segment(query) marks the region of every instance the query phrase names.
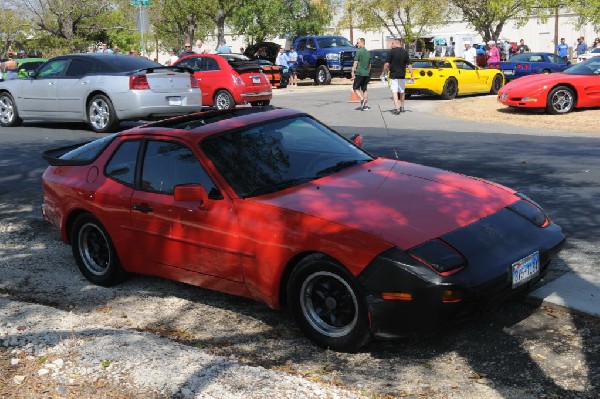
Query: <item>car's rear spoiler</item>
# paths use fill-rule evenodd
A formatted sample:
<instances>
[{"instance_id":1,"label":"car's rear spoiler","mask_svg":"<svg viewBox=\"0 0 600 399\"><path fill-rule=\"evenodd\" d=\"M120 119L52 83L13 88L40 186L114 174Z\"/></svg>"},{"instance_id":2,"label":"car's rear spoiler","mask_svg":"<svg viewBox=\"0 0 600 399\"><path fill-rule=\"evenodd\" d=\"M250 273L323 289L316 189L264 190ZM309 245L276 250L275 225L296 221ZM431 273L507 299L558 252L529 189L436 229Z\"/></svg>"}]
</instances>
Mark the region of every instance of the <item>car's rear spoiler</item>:
<instances>
[{"instance_id":1,"label":"car's rear spoiler","mask_svg":"<svg viewBox=\"0 0 600 399\"><path fill-rule=\"evenodd\" d=\"M136 71L134 72L139 72L154 73L155 71L166 70L171 70L175 72L186 72L190 74L194 74L194 70L187 67L179 66L160 66L158 67L153 67L143 68Z\"/></svg>"},{"instance_id":2,"label":"car's rear spoiler","mask_svg":"<svg viewBox=\"0 0 600 399\"><path fill-rule=\"evenodd\" d=\"M72 145L47 150L42 153L42 158L47 161L49 165L54 166L70 166L85 165L90 163L90 159L79 160L81 159L61 159L61 157L69 152L89 143L91 141L86 141L88 142L84 142Z\"/></svg>"}]
</instances>

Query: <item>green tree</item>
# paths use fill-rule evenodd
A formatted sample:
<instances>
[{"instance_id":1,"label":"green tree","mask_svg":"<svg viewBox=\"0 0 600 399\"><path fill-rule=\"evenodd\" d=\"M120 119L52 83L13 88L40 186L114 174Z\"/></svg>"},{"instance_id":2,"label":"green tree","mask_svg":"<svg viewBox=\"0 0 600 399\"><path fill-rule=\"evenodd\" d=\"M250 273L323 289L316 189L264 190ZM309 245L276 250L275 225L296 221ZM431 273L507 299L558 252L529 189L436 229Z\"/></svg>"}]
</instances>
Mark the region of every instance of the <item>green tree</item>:
<instances>
[{"instance_id":1,"label":"green tree","mask_svg":"<svg viewBox=\"0 0 600 399\"><path fill-rule=\"evenodd\" d=\"M247 36L248 44L259 42L272 38L285 35L291 37L309 34L322 34L332 19L332 5L330 1L284 0L253 0L234 10L231 21L232 26L238 34Z\"/></svg>"},{"instance_id":2,"label":"green tree","mask_svg":"<svg viewBox=\"0 0 600 399\"><path fill-rule=\"evenodd\" d=\"M214 31L215 25L213 21L206 18L206 4L209 0L158 0L155 5L150 7L151 22L155 35L160 38L162 43L165 48L183 48L184 42L194 43L198 38L203 39L210 33Z\"/></svg>"},{"instance_id":3,"label":"green tree","mask_svg":"<svg viewBox=\"0 0 600 399\"><path fill-rule=\"evenodd\" d=\"M526 1L518 0L450 0L454 6L458 8L462 13L464 21L468 22L483 38L485 42L492 40L497 40L500 36L503 28L509 19L516 18L523 23L526 21L530 13Z\"/></svg>"},{"instance_id":4,"label":"green tree","mask_svg":"<svg viewBox=\"0 0 600 399\"><path fill-rule=\"evenodd\" d=\"M106 15L107 12L114 7L113 2L106 0L49 0L45 1L27 0L14 0L22 6L31 17L34 27L46 34L56 36L51 40L59 42L61 48L55 49L61 52L68 51L77 51L85 47L90 31L88 28L93 19L101 15Z\"/></svg>"},{"instance_id":5,"label":"green tree","mask_svg":"<svg viewBox=\"0 0 600 399\"><path fill-rule=\"evenodd\" d=\"M408 42L412 42L434 28L442 25L446 22L450 4L445 0L441 0L436 2L416 0L368 0L364 1L350 0L344 3L344 14L338 24L338 28L345 28L356 27L364 31L371 31L383 29L387 30L391 36L402 37Z\"/></svg>"},{"instance_id":6,"label":"green tree","mask_svg":"<svg viewBox=\"0 0 600 399\"><path fill-rule=\"evenodd\" d=\"M0 2L0 11L3 17L0 26L0 55L5 55L9 49L9 47L16 51L20 49L26 38L27 34L30 30L30 25L26 19L21 16L21 13L11 5L4 1Z\"/></svg>"}]
</instances>

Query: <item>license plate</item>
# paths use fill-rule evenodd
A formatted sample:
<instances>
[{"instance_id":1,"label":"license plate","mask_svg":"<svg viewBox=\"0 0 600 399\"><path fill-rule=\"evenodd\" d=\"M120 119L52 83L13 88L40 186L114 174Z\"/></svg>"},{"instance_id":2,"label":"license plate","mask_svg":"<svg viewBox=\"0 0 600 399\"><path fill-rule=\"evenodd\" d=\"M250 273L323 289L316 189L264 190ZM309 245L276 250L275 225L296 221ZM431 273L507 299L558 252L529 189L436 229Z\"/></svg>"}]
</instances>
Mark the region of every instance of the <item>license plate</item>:
<instances>
[{"instance_id":1,"label":"license plate","mask_svg":"<svg viewBox=\"0 0 600 399\"><path fill-rule=\"evenodd\" d=\"M252 76L252 82L255 84L259 84L261 81L260 77L258 76Z\"/></svg>"},{"instance_id":2,"label":"license plate","mask_svg":"<svg viewBox=\"0 0 600 399\"><path fill-rule=\"evenodd\" d=\"M512 70L502 70L502 72L506 75L513 75L514 73L514 71Z\"/></svg>"},{"instance_id":3,"label":"license plate","mask_svg":"<svg viewBox=\"0 0 600 399\"><path fill-rule=\"evenodd\" d=\"M167 97L167 99L169 103L169 105L174 106L180 106L182 105L182 101L181 97L177 96L170 96L172 97Z\"/></svg>"},{"instance_id":4,"label":"license plate","mask_svg":"<svg viewBox=\"0 0 600 399\"><path fill-rule=\"evenodd\" d=\"M538 275L540 271L539 260L539 252L537 251L532 254L512 264L512 287L515 288L523 284L532 279Z\"/></svg>"}]
</instances>

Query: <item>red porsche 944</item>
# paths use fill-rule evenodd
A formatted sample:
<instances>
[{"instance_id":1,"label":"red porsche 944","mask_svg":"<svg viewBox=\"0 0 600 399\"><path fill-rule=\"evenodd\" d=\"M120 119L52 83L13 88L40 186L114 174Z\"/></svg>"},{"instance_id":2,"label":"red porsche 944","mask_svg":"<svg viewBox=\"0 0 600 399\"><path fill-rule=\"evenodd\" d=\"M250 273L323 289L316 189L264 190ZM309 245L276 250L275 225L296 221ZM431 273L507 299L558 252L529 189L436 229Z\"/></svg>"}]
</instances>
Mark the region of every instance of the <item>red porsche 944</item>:
<instances>
[{"instance_id":1,"label":"red porsche 944","mask_svg":"<svg viewBox=\"0 0 600 399\"><path fill-rule=\"evenodd\" d=\"M374 337L392 337L433 331L464 315L483 311L501 300L528 291L545 273L566 240L559 226L553 223L539 205L524 195L491 182L425 166L373 156L307 114L298 111L265 107L206 112L152 123L77 146L45 151L44 156L50 165L43 175L44 203L42 209L46 219L59 228L63 240L70 245L79 269L93 283L110 287L131 272L154 275L262 301L272 308L287 308L305 334L320 345L342 351L355 351Z\"/></svg>"}]
</instances>

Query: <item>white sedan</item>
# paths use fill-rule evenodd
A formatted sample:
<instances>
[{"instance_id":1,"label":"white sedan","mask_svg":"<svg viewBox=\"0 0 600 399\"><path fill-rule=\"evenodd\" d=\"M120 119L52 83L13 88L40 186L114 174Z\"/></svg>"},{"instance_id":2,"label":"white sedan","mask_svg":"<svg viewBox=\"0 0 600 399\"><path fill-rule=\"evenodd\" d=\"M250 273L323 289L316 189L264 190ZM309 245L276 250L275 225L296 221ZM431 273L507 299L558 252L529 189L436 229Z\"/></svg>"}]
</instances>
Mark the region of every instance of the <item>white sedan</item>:
<instances>
[{"instance_id":1,"label":"white sedan","mask_svg":"<svg viewBox=\"0 0 600 399\"><path fill-rule=\"evenodd\" d=\"M140 57L112 54L93 54L65 55L53 58L42 65L27 79L17 79L0 82L0 126L15 126L26 120L80 121L87 122L94 132L104 133L116 130L120 121L127 120L153 119L202 111L201 93L192 71L183 68L167 67Z\"/></svg>"},{"instance_id":2,"label":"white sedan","mask_svg":"<svg viewBox=\"0 0 600 399\"><path fill-rule=\"evenodd\" d=\"M577 63L585 61L591 57L600 56L600 47L596 47L591 49L587 52L578 56L577 59Z\"/></svg>"}]
</instances>

